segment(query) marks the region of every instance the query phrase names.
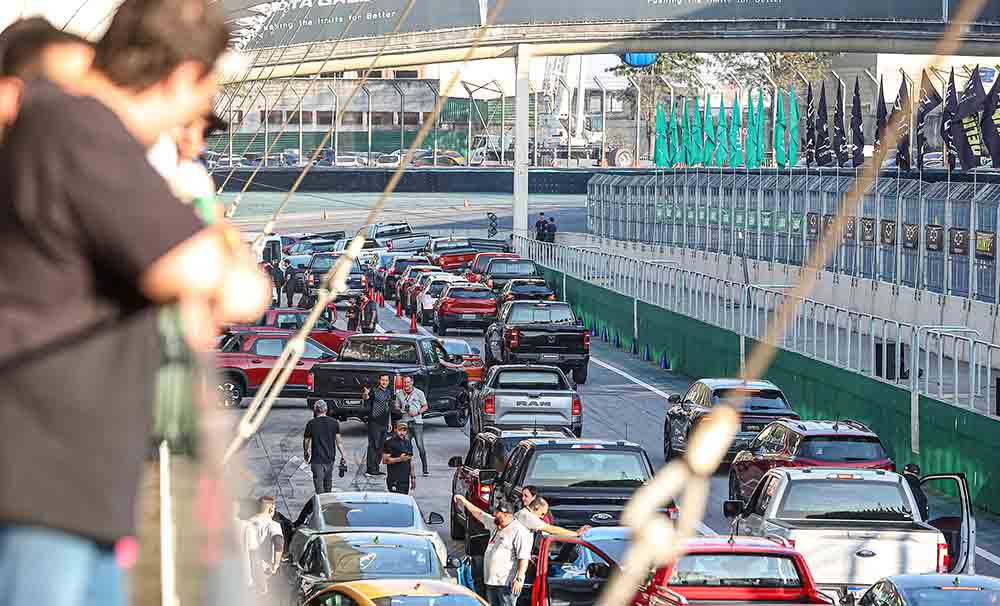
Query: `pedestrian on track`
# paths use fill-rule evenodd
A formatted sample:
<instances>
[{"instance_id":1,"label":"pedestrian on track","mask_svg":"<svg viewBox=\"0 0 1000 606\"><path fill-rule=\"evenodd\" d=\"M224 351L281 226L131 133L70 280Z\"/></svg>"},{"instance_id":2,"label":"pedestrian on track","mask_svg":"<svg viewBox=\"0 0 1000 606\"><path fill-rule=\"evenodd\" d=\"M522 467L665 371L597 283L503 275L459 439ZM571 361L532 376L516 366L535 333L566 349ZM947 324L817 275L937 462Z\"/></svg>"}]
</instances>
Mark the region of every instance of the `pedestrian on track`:
<instances>
[{"instance_id":1,"label":"pedestrian on track","mask_svg":"<svg viewBox=\"0 0 1000 606\"><path fill-rule=\"evenodd\" d=\"M216 322L246 323L257 319L268 305L267 283L231 225L204 226L192 208L181 203L147 160L147 151L164 134L207 114L218 89L217 63L230 41L225 21L203 0L124 0L95 46L93 59L68 89L55 79L25 77L16 119L5 132L0 152L0 268L0 329L7 337L0 344L0 379L8 388L0 393L0 510L0 595L7 606L124 605L127 599L122 570L135 546L138 497L151 436L155 374L165 356L157 336L156 311L163 305L181 302L185 335L195 343L219 330ZM24 46L5 37L0 64ZM39 563L58 573L58 582L39 581ZM59 376L60 398L52 399L52 377Z\"/></svg>"},{"instance_id":2,"label":"pedestrian on track","mask_svg":"<svg viewBox=\"0 0 1000 606\"><path fill-rule=\"evenodd\" d=\"M396 422L393 434L385 442L383 448L383 462L387 468L386 478L388 491L393 493L408 494L411 489L415 489L416 485L415 473L412 466L413 448L412 443L407 434L409 424L405 421L401 420Z\"/></svg>"},{"instance_id":3,"label":"pedestrian on track","mask_svg":"<svg viewBox=\"0 0 1000 606\"><path fill-rule=\"evenodd\" d=\"M429 475L428 466L423 434L424 424L423 414L429 409L425 394L419 389L414 386L412 377L406 376L402 378L403 389L396 392L396 408L403 414L402 418L409 423L410 438L416 445L419 452L424 477Z\"/></svg>"},{"instance_id":4,"label":"pedestrian on track","mask_svg":"<svg viewBox=\"0 0 1000 606\"><path fill-rule=\"evenodd\" d=\"M378 319L378 313L376 303L364 293L360 298L357 312L360 331L366 333L374 333L375 331Z\"/></svg>"},{"instance_id":5,"label":"pedestrian on track","mask_svg":"<svg viewBox=\"0 0 1000 606\"><path fill-rule=\"evenodd\" d=\"M556 221L554 216L550 216L546 228L546 236L545 240L550 243L554 243L557 230Z\"/></svg>"},{"instance_id":6,"label":"pedestrian on track","mask_svg":"<svg viewBox=\"0 0 1000 606\"><path fill-rule=\"evenodd\" d=\"M280 307L281 301L281 296L285 281L285 272L279 267L279 263L277 259L273 259L268 265L268 270L272 279L273 287L273 306Z\"/></svg>"},{"instance_id":7,"label":"pedestrian on track","mask_svg":"<svg viewBox=\"0 0 1000 606\"><path fill-rule=\"evenodd\" d=\"M288 259L283 259L281 264L284 280L282 289L286 299L288 308L293 306L293 297L295 290L296 282L295 275L291 267ZM279 307L280 305L281 298L279 295Z\"/></svg>"},{"instance_id":8,"label":"pedestrian on track","mask_svg":"<svg viewBox=\"0 0 1000 606\"><path fill-rule=\"evenodd\" d=\"M515 606L524 584L533 544L533 533L516 519L511 505L501 500L495 507L493 515L488 514L474 505L461 495L455 495L454 499L456 504L463 507L491 533L484 556L484 580L487 590L487 600L491 606Z\"/></svg>"},{"instance_id":9,"label":"pedestrian on track","mask_svg":"<svg viewBox=\"0 0 1000 606\"><path fill-rule=\"evenodd\" d=\"M327 415L328 407L325 401L319 399L314 406L315 417L306 424L304 433L303 450L305 462L310 465L313 477L314 488L317 494L332 492L333 473L337 450L339 451L342 461L346 461L339 422Z\"/></svg>"},{"instance_id":10,"label":"pedestrian on track","mask_svg":"<svg viewBox=\"0 0 1000 606\"><path fill-rule=\"evenodd\" d=\"M544 212L540 212L535 224L536 240L541 241L545 241L546 239L547 225L545 217Z\"/></svg>"},{"instance_id":11,"label":"pedestrian on track","mask_svg":"<svg viewBox=\"0 0 1000 606\"><path fill-rule=\"evenodd\" d=\"M276 502L273 496L263 496L258 501L258 512L248 520L247 524L243 526L244 535L241 537L246 556L249 560L250 579L252 587L260 594L267 594L269 578L277 574L284 550L284 536L280 525L274 518Z\"/></svg>"},{"instance_id":12,"label":"pedestrian on track","mask_svg":"<svg viewBox=\"0 0 1000 606\"><path fill-rule=\"evenodd\" d=\"M366 422L367 428L368 446L366 476L371 477L385 475L380 469L381 456L390 427L390 419L394 395L391 388L389 375L380 375L377 386L371 387L364 387L362 398L369 403L369 412Z\"/></svg>"},{"instance_id":13,"label":"pedestrian on track","mask_svg":"<svg viewBox=\"0 0 1000 606\"><path fill-rule=\"evenodd\" d=\"M921 473L921 468L916 463L909 463L904 466L902 476L906 481L914 497L923 520L927 522L928 516L928 500L920 481Z\"/></svg>"}]
</instances>

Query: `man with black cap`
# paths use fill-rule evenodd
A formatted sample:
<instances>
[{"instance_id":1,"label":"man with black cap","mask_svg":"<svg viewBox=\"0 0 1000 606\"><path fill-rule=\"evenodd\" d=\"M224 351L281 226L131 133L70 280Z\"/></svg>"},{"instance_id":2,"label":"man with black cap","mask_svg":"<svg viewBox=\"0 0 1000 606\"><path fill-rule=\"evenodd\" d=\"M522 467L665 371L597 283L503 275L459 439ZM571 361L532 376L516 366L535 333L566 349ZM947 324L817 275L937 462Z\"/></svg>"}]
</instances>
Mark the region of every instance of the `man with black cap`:
<instances>
[{"instance_id":1,"label":"man with black cap","mask_svg":"<svg viewBox=\"0 0 1000 606\"><path fill-rule=\"evenodd\" d=\"M923 520L926 521L928 517L928 503L927 498L920 483L921 471L920 467L914 463L909 463L904 466L902 475L906 481L915 500Z\"/></svg>"},{"instance_id":2,"label":"man with black cap","mask_svg":"<svg viewBox=\"0 0 1000 606\"><path fill-rule=\"evenodd\" d=\"M502 500L495 505L493 515L488 514L474 505L461 495L454 495L455 504L465 508L474 517L479 520L490 533L490 538L484 556L484 581L487 588L487 600L491 606L515 606L524 584L527 568L530 561L533 539L532 533L515 518L514 509L510 504Z\"/></svg>"},{"instance_id":3,"label":"man with black cap","mask_svg":"<svg viewBox=\"0 0 1000 606\"><path fill-rule=\"evenodd\" d=\"M383 449L383 462L387 468L387 487L389 492L404 494L408 494L410 489L415 488L415 473L412 466L413 453L412 444L407 434L409 425L405 420L400 420L395 423L393 435L385 441Z\"/></svg>"},{"instance_id":4,"label":"man with black cap","mask_svg":"<svg viewBox=\"0 0 1000 606\"><path fill-rule=\"evenodd\" d=\"M535 224L536 240L541 241L545 241L546 227L546 221L544 216L544 212L540 212Z\"/></svg>"},{"instance_id":5,"label":"man with black cap","mask_svg":"<svg viewBox=\"0 0 1000 606\"><path fill-rule=\"evenodd\" d=\"M550 216L547 224L545 228L546 230L546 234L545 240L550 243L554 243L557 230L557 228L554 216Z\"/></svg>"}]
</instances>

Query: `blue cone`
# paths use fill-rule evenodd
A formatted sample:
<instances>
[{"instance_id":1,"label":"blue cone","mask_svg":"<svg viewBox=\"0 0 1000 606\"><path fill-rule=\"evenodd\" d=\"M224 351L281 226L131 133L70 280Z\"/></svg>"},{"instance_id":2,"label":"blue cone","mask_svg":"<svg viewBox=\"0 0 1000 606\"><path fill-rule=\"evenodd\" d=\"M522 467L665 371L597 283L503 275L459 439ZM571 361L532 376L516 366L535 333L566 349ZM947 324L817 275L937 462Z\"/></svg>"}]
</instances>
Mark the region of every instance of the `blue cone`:
<instances>
[{"instance_id":1,"label":"blue cone","mask_svg":"<svg viewBox=\"0 0 1000 606\"><path fill-rule=\"evenodd\" d=\"M643 357L644 361L648 362L652 360L652 355L650 347L647 343L644 349L644 355Z\"/></svg>"},{"instance_id":2,"label":"blue cone","mask_svg":"<svg viewBox=\"0 0 1000 606\"><path fill-rule=\"evenodd\" d=\"M616 349L621 349L622 345L621 340L620 333L616 333L614 336L614 345Z\"/></svg>"},{"instance_id":3,"label":"blue cone","mask_svg":"<svg viewBox=\"0 0 1000 606\"><path fill-rule=\"evenodd\" d=\"M637 341L633 340L631 343L630 348L630 352L628 352L632 355L636 355L637 356L639 354Z\"/></svg>"},{"instance_id":4,"label":"blue cone","mask_svg":"<svg viewBox=\"0 0 1000 606\"><path fill-rule=\"evenodd\" d=\"M605 343L609 341L609 335L607 326L603 327L602 335L602 339Z\"/></svg>"},{"instance_id":5,"label":"blue cone","mask_svg":"<svg viewBox=\"0 0 1000 606\"><path fill-rule=\"evenodd\" d=\"M660 360L660 368L665 370L669 370L669 365L668 360L667 353L665 350L661 353Z\"/></svg>"}]
</instances>

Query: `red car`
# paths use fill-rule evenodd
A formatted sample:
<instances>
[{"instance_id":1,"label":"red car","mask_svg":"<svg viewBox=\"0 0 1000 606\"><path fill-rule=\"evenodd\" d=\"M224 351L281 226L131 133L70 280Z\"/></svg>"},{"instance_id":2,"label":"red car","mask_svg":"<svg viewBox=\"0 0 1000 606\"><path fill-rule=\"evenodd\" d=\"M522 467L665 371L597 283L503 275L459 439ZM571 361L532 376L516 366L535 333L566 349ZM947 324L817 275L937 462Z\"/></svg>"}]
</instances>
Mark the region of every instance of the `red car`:
<instances>
[{"instance_id":1,"label":"red car","mask_svg":"<svg viewBox=\"0 0 1000 606\"><path fill-rule=\"evenodd\" d=\"M490 252L479 253L475 256L463 275L470 282L477 283L481 281L482 276L489 264L489 261L495 258L509 258L516 259L520 257L516 254L512 253Z\"/></svg>"},{"instance_id":2,"label":"red car","mask_svg":"<svg viewBox=\"0 0 1000 606\"><path fill-rule=\"evenodd\" d=\"M335 352L339 352L343 341L355 332L334 328L334 316L330 306L325 310L315 324L309 336L314 340ZM299 330L311 310L306 309L290 308L273 308L266 311L254 326L259 327L269 327L284 330Z\"/></svg>"},{"instance_id":3,"label":"red car","mask_svg":"<svg viewBox=\"0 0 1000 606\"><path fill-rule=\"evenodd\" d=\"M396 285L396 300L402 302L405 309L407 302L406 297L419 273L439 272L441 269L433 265L416 265L407 268L399 278Z\"/></svg>"},{"instance_id":4,"label":"red car","mask_svg":"<svg viewBox=\"0 0 1000 606\"><path fill-rule=\"evenodd\" d=\"M860 422L851 420L829 421L782 419L770 423L741 451L736 454L730 467L730 499L748 499L765 473L774 467L822 467L882 469L895 472L895 466L876 434Z\"/></svg>"},{"instance_id":5,"label":"red car","mask_svg":"<svg viewBox=\"0 0 1000 606\"><path fill-rule=\"evenodd\" d=\"M412 266L428 265L428 261L426 257L417 255L411 256L403 256L393 259L384 273L380 281L383 294L387 298L392 299L396 293L397 282L405 271L407 269Z\"/></svg>"},{"instance_id":6,"label":"red car","mask_svg":"<svg viewBox=\"0 0 1000 606\"><path fill-rule=\"evenodd\" d=\"M474 328L482 330L496 320L497 313L497 306L495 297L491 289L478 285L466 284L448 286L436 302L432 321L435 334L442 336L446 335L449 328Z\"/></svg>"},{"instance_id":7,"label":"red car","mask_svg":"<svg viewBox=\"0 0 1000 606\"><path fill-rule=\"evenodd\" d=\"M257 329L233 329L220 336L216 353L216 365L219 378L219 387L222 404L227 407L237 407L244 398L255 394L278 359L288 342L294 335L293 331L267 328ZM308 380L309 372L315 363L336 361L337 353L311 339L307 339L304 352L281 393L281 397L304 398L308 391Z\"/></svg>"},{"instance_id":8,"label":"red car","mask_svg":"<svg viewBox=\"0 0 1000 606\"><path fill-rule=\"evenodd\" d=\"M686 553L674 563L661 567L651 574L633 598L632 606L675 606L680 604L721 602L731 604L751 604L755 602L790 604L832 604L829 598L819 592L803 556L782 539L771 539L724 536L692 539L686 545Z\"/></svg>"}]
</instances>

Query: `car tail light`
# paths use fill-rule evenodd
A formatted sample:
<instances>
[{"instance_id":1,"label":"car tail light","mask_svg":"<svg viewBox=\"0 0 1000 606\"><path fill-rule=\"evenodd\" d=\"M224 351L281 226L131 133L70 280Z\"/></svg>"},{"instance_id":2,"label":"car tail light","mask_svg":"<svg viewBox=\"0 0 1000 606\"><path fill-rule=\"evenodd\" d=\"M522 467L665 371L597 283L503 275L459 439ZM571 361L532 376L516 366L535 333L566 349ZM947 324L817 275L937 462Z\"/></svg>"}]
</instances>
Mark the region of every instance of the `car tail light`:
<instances>
[{"instance_id":1,"label":"car tail light","mask_svg":"<svg viewBox=\"0 0 1000 606\"><path fill-rule=\"evenodd\" d=\"M482 367L484 364L480 358L476 356L467 356L464 360L469 366L478 367Z\"/></svg>"},{"instance_id":2,"label":"car tail light","mask_svg":"<svg viewBox=\"0 0 1000 606\"><path fill-rule=\"evenodd\" d=\"M937 548L937 573L948 573L950 566L950 557L948 551L948 547L947 543L943 541L939 541Z\"/></svg>"},{"instance_id":3,"label":"car tail light","mask_svg":"<svg viewBox=\"0 0 1000 606\"><path fill-rule=\"evenodd\" d=\"M478 495L484 502L488 503L492 491L492 487L491 485L479 483L477 481L478 487Z\"/></svg>"},{"instance_id":4,"label":"car tail light","mask_svg":"<svg viewBox=\"0 0 1000 606\"><path fill-rule=\"evenodd\" d=\"M376 270L380 273L386 273L386 269L382 267L381 267Z\"/></svg>"},{"instance_id":5,"label":"car tail light","mask_svg":"<svg viewBox=\"0 0 1000 606\"><path fill-rule=\"evenodd\" d=\"M315 391L315 378L313 373L309 373L307 376L307 390L311 392Z\"/></svg>"},{"instance_id":6,"label":"car tail light","mask_svg":"<svg viewBox=\"0 0 1000 606\"><path fill-rule=\"evenodd\" d=\"M490 395L485 398L484 403L484 413L490 415L495 415L495 395Z\"/></svg>"},{"instance_id":7,"label":"car tail light","mask_svg":"<svg viewBox=\"0 0 1000 606\"><path fill-rule=\"evenodd\" d=\"M516 328L510 329L509 336L508 345L510 349L517 349L519 345L520 330Z\"/></svg>"},{"instance_id":8,"label":"car tail light","mask_svg":"<svg viewBox=\"0 0 1000 606\"><path fill-rule=\"evenodd\" d=\"M795 540L791 539L785 539L788 544L789 547L793 549L795 548Z\"/></svg>"},{"instance_id":9,"label":"car tail light","mask_svg":"<svg viewBox=\"0 0 1000 606\"><path fill-rule=\"evenodd\" d=\"M585 351L589 351L590 349L590 339L591 339L589 331L584 332L584 338L583 347Z\"/></svg>"},{"instance_id":10,"label":"car tail light","mask_svg":"<svg viewBox=\"0 0 1000 606\"><path fill-rule=\"evenodd\" d=\"M572 398L571 413L572 416L578 416L582 415L582 403L579 395L574 394Z\"/></svg>"},{"instance_id":11,"label":"car tail light","mask_svg":"<svg viewBox=\"0 0 1000 606\"><path fill-rule=\"evenodd\" d=\"M361 280L362 284L362 288L365 289L368 287L368 281L367 276L362 276Z\"/></svg>"}]
</instances>

